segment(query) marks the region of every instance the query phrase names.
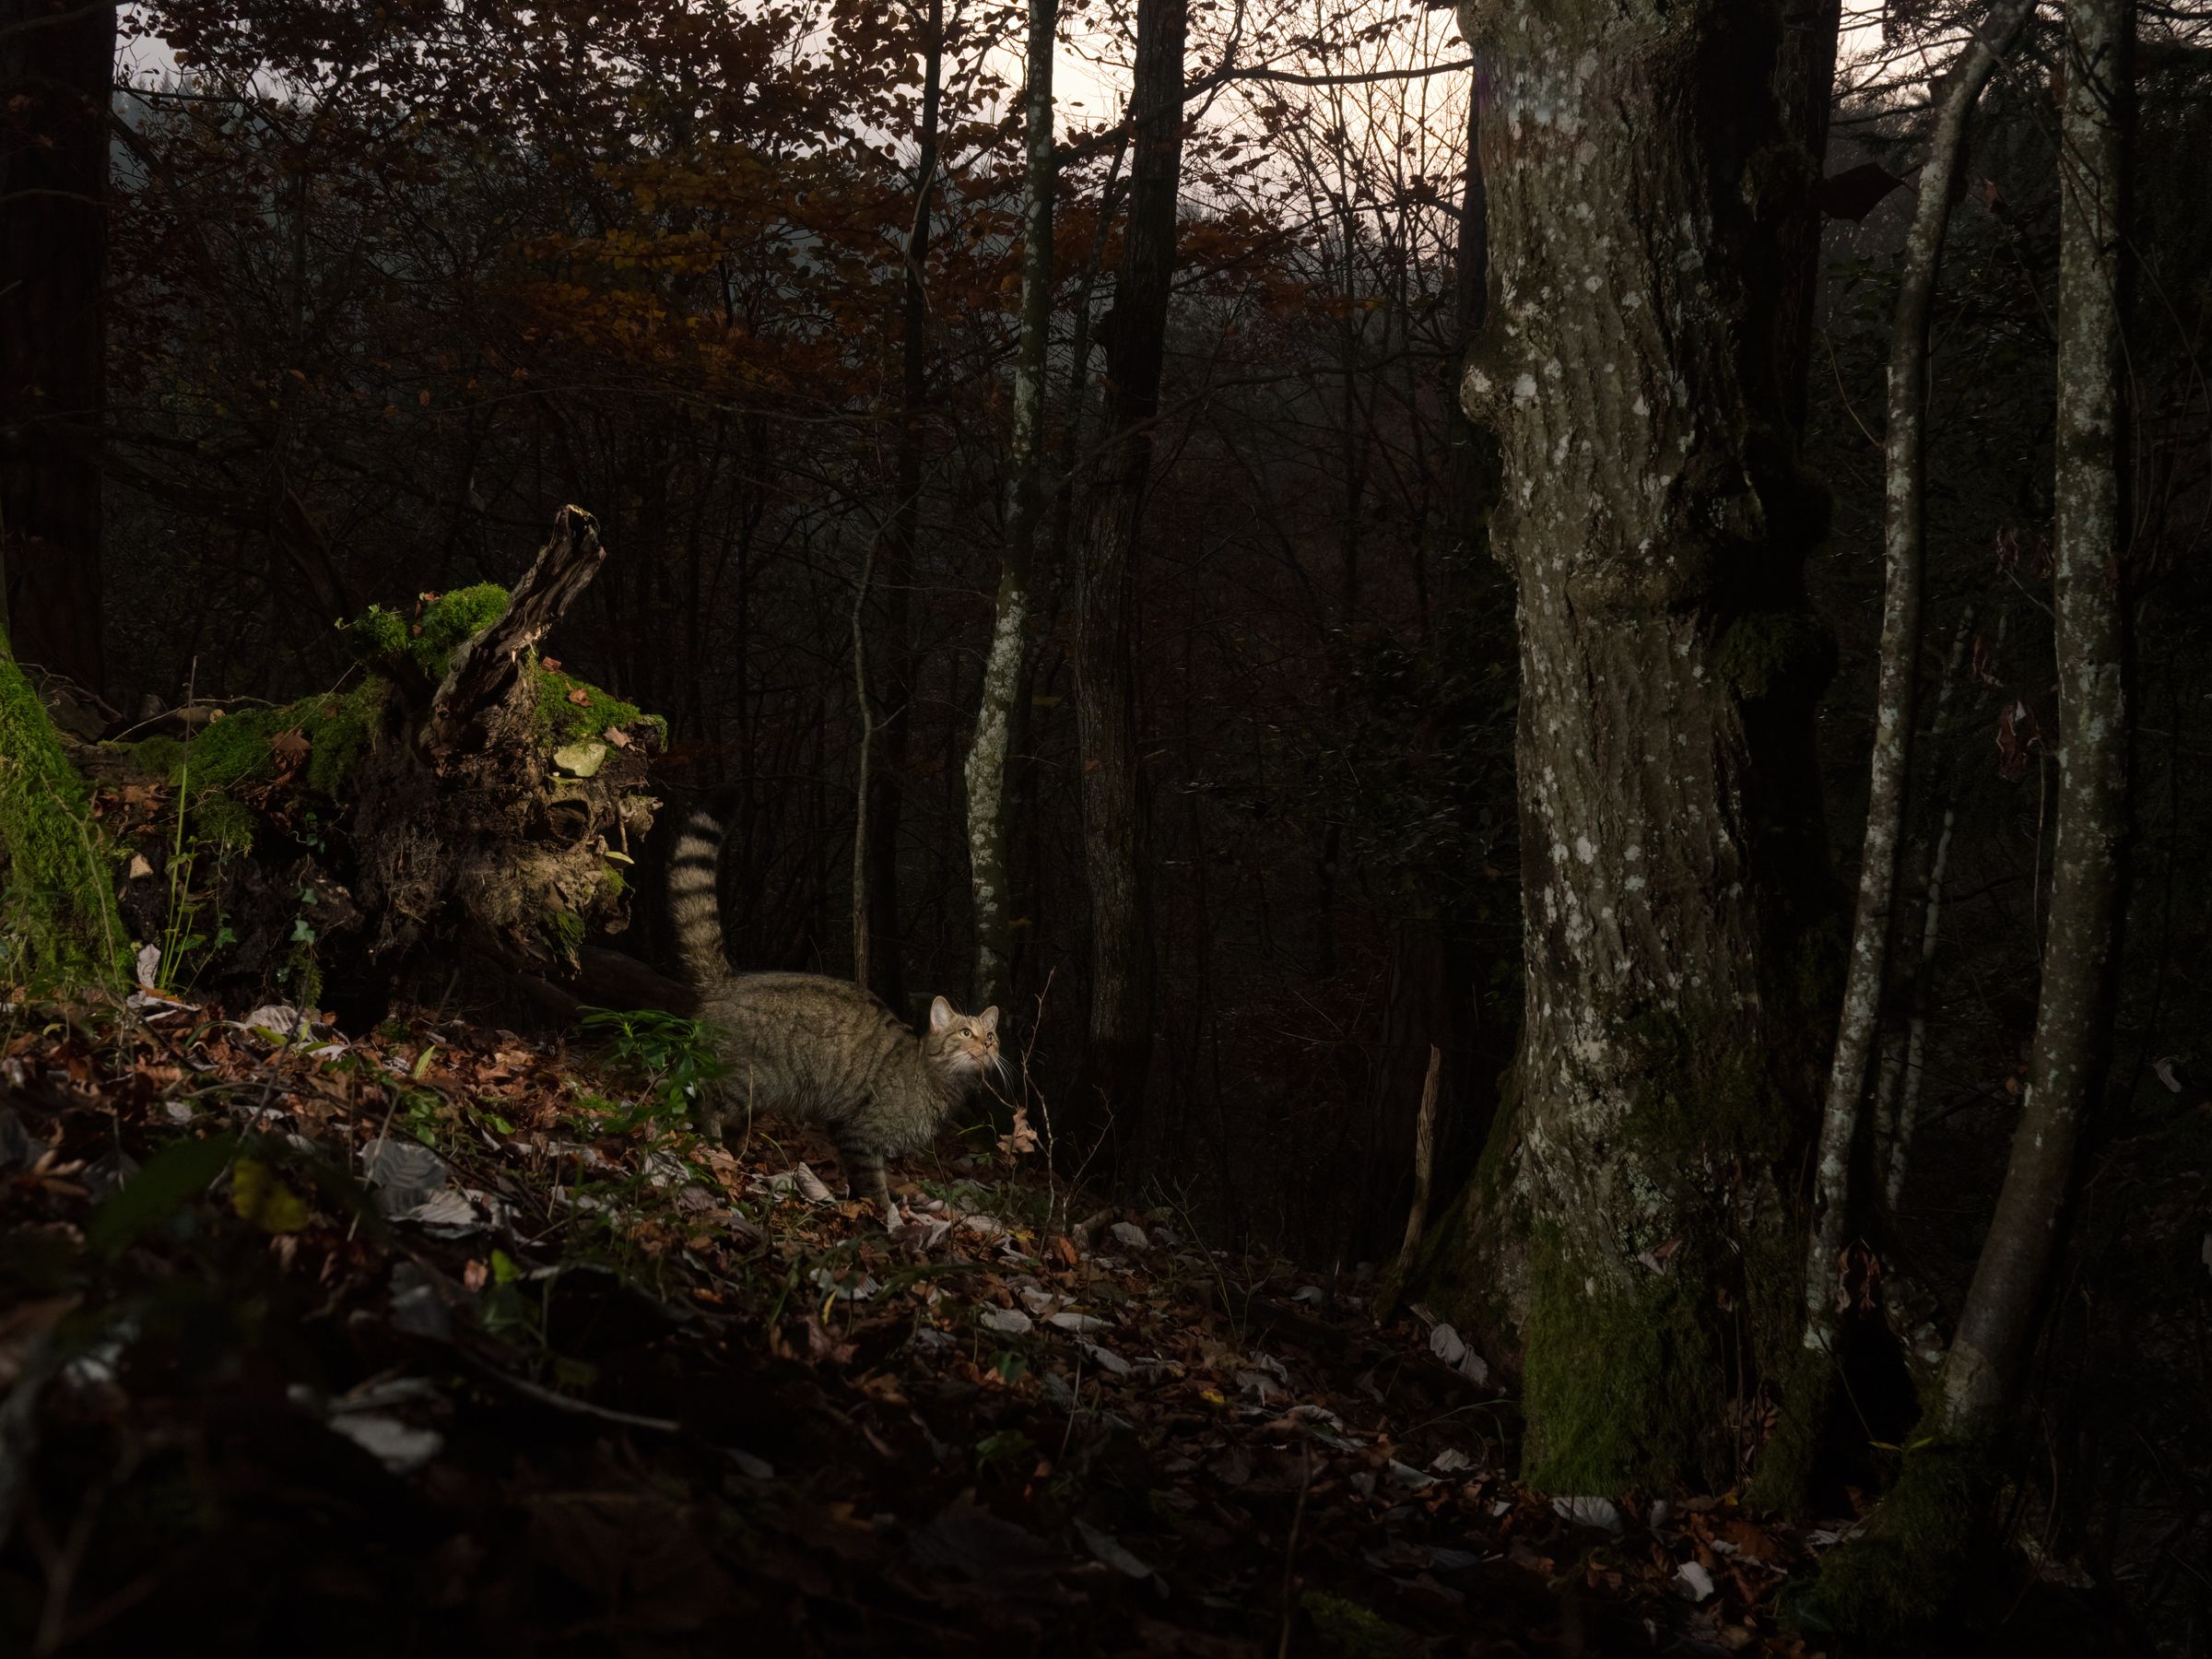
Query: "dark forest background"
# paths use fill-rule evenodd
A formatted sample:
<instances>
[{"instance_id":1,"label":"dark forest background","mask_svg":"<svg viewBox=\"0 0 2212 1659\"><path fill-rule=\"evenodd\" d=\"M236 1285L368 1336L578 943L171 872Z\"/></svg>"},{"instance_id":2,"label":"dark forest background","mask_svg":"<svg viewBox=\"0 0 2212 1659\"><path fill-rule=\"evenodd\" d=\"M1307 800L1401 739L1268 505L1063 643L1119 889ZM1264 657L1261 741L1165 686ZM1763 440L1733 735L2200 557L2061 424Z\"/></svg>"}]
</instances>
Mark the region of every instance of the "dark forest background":
<instances>
[{"instance_id":1,"label":"dark forest background","mask_svg":"<svg viewBox=\"0 0 2212 1659\"><path fill-rule=\"evenodd\" d=\"M966 0L941 10L820 5L241 9L175 0L125 12L128 52L113 105L97 577L98 650L41 650L11 585L19 653L103 701L119 731L192 698L240 710L341 687L356 672L338 619L518 574L564 501L597 514L609 563L549 645L570 671L668 719L654 858L689 800L722 803L732 823L723 896L735 963L850 973L856 908L870 918L872 984L901 1013L970 993L976 963L962 776L999 579L1020 247L1019 13ZM1484 1147L1521 1019L1512 584L1486 548L1488 447L1454 406L1460 359L1484 309L1480 159L1468 159L1470 74L1409 73L1461 55L1448 12L1194 7L1187 78L1241 61L1374 80L1317 87L1227 76L1191 99L1170 321L1131 629L1154 1041L1112 1179L1206 1231L1327 1266L1389 1259L1411 1194L1415 1114L1430 1043L1445 1053L1438 1190L1452 1192ZM2198 9L2142 6L2135 285L2129 302L2133 821L2115 1051L2037 1368L2043 1456L2009 1499L2051 1558L2086 1561L2161 1636L2212 1620L2212 1319L2205 1153L2212 1142L2212 25ZM1979 114L1932 328L1927 624L1912 856L1944 859L1928 967L1894 1021L1916 1150L1889 1207L1901 1256L1941 1301L1964 1291L2026 1078L2052 829L2055 698L2049 586L2058 182L2052 27L2032 26ZM1104 411L1129 166L1118 108L1067 108L1065 86L1043 513L1014 737L1012 1030L1048 1103L1080 1087L1090 959L1069 559ZM1911 193L1879 182L1915 166L1956 7L1921 4L1851 19L1825 171L1874 186L1828 203L1805 450L1832 504L1806 579L1836 641L1818 756L1839 894L1859 857L1880 596L1883 375ZM924 60L941 80L927 235L912 258ZM877 785L858 793L854 637L865 652ZM623 946L666 964L665 920L645 896ZM1108 6L1072 9L1070 37L1112 41L1128 24ZM852 892L855 836L870 843L870 892Z\"/></svg>"}]
</instances>

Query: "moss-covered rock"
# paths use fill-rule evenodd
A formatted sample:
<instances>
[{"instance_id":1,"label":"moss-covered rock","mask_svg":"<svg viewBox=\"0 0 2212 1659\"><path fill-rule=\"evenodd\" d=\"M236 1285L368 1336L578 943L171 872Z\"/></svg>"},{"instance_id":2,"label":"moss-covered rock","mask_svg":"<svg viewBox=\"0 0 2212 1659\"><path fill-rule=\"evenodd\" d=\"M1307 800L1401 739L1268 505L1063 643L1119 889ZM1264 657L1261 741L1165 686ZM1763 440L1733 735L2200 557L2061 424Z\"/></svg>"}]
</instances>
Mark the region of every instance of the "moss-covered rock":
<instances>
[{"instance_id":1,"label":"moss-covered rock","mask_svg":"<svg viewBox=\"0 0 2212 1659\"><path fill-rule=\"evenodd\" d=\"M86 787L70 762L37 695L16 664L5 635L0 637L0 984L20 982L43 989L112 982L122 978L124 943L114 904L112 869L93 827Z\"/></svg>"}]
</instances>

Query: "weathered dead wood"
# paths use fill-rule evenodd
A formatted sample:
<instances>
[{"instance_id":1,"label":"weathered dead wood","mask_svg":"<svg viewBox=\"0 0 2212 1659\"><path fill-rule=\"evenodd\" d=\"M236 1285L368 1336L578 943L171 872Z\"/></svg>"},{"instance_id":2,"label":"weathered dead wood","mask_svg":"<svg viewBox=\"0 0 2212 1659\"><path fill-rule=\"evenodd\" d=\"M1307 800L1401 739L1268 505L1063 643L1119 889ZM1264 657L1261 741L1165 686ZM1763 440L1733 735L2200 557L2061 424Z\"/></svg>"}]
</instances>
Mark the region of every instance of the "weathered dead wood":
<instances>
[{"instance_id":1,"label":"weathered dead wood","mask_svg":"<svg viewBox=\"0 0 2212 1659\"><path fill-rule=\"evenodd\" d=\"M595 577L606 556L593 514L571 504L557 512L552 535L512 594L506 611L496 623L455 652L445 677L434 694L420 742L433 759L450 755L477 731L483 716L513 688L524 653L535 645Z\"/></svg>"},{"instance_id":2,"label":"weathered dead wood","mask_svg":"<svg viewBox=\"0 0 2212 1659\"><path fill-rule=\"evenodd\" d=\"M1394 1268L1384 1280L1384 1302L1378 1310L1378 1317L1386 1317L1408 1278L1423 1233L1432 1193L1435 1136L1442 1058L1441 1047L1431 1043L1416 1124L1414 1173L1415 1188L1400 1251Z\"/></svg>"}]
</instances>

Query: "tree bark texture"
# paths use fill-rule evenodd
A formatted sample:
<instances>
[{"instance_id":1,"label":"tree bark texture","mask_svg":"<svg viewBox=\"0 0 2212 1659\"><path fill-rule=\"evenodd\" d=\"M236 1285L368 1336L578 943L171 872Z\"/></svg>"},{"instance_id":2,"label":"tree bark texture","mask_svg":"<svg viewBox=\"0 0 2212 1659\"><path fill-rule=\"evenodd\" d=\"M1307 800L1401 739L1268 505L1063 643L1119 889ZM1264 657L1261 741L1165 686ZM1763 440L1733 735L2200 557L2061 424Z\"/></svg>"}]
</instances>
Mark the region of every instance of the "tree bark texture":
<instances>
[{"instance_id":1,"label":"tree bark texture","mask_svg":"<svg viewBox=\"0 0 2212 1659\"><path fill-rule=\"evenodd\" d=\"M1027 170L1023 210L1022 306L1007 457L1006 542L975 727L966 762L967 821L976 943L972 1006L1003 1006L1009 1002L1012 957L1011 861L1008 853L1007 773L1022 684L1031 571L1043 497L1045 406L1054 278L1053 213L1054 186L1053 64L1057 25L1057 0L1029 0L1026 102Z\"/></svg>"},{"instance_id":2,"label":"tree bark texture","mask_svg":"<svg viewBox=\"0 0 2212 1659\"><path fill-rule=\"evenodd\" d=\"M69 677L97 695L105 688L100 571L101 492L100 447L104 401L103 293L107 240L106 191L116 24L115 7L69 0L0 0L0 575L6 582L0 611L21 661Z\"/></svg>"},{"instance_id":3,"label":"tree bark texture","mask_svg":"<svg viewBox=\"0 0 2212 1659\"><path fill-rule=\"evenodd\" d=\"M2124 571L2123 275L2127 114L2132 97L2133 6L2126 0L2071 0L2065 14L2057 382L2054 604L2061 731L2055 843L2030 1083L1999 1200L1940 1380L1940 1425L1954 1440L1981 1441L1997 1430L2020 1374L2073 1172L2081 1124L2101 1089L2109 1050L2126 808L2123 640Z\"/></svg>"},{"instance_id":4,"label":"tree bark texture","mask_svg":"<svg viewBox=\"0 0 2212 1659\"><path fill-rule=\"evenodd\" d=\"M1091 907L1091 979L1086 1060L1075 1109L1077 1143L1102 1147L1095 1170L1110 1174L1136 1133L1151 1052L1152 959L1141 867L1142 831L1135 679L1135 554L1164 360L1168 307L1174 266L1182 138L1182 69L1189 0L1140 0L1132 120L1134 137L1128 215L1113 305L1100 331L1107 359L1106 417L1077 539L1075 647L1086 867Z\"/></svg>"},{"instance_id":5,"label":"tree bark texture","mask_svg":"<svg viewBox=\"0 0 2212 1659\"><path fill-rule=\"evenodd\" d=\"M1836 1269L1852 1221L1851 1177L1888 965L1915 720L1926 518L1925 444L1930 317L1972 109L2034 5L2034 0L2007 0L1969 48L1940 109L1928 159L1921 172L1917 207L1900 257L1900 290L1892 324L1885 441L1885 582L1868 808L1848 969L1822 1120L1805 1279L1805 1347L1832 1356L1837 1333Z\"/></svg>"},{"instance_id":6,"label":"tree bark texture","mask_svg":"<svg viewBox=\"0 0 2212 1659\"><path fill-rule=\"evenodd\" d=\"M1781 256L1786 277L1773 322L1771 398L1785 411L1793 427L1802 429L1806 412L1806 381L1820 269L1820 243L1826 221L1811 189L1824 173L1834 99L1835 70L1841 10L1841 0L1783 0L1782 36L1771 80L1786 144L1780 157L1798 173L1790 192L1795 202L1780 227Z\"/></svg>"},{"instance_id":7,"label":"tree bark texture","mask_svg":"<svg viewBox=\"0 0 2212 1659\"><path fill-rule=\"evenodd\" d=\"M1803 214L1813 172L1787 121L1781 6L1579 0L1536 8L1477 2L1461 6L1462 30L1487 69L1480 135L1488 196L1491 307L1461 384L1466 412L1497 433L1504 471L1490 545L1517 580L1521 689L1517 735L1526 975L1524 1026L1514 1097L1500 1112L1436 1289L1477 1331L1517 1327L1524 1362L1530 1475L1553 1488L1587 1492L1734 1473L1720 1407L1784 1365L1798 1335L1796 1176L1809 1128L1830 886L1811 761L1809 710L1832 662L1832 642L1804 600L1800 566L1822 528L1822 501L1795 471L1793 410L1775 361L1777 314L1801 289L1784 231Z\"/></svg>"}]
</instances>

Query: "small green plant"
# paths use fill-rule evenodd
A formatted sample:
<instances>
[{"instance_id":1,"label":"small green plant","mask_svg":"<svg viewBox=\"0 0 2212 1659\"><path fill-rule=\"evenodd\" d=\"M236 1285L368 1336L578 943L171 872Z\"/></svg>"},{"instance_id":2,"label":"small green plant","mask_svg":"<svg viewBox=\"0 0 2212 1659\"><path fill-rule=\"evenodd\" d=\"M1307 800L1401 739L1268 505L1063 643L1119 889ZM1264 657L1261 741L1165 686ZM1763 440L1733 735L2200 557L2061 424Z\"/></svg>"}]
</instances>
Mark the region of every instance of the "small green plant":
<instances>
[{"instance_id":1,"label":"small green plant","mask_svg":"<svg viewBox=\"0 0 2212 1659\"><path fill-rule=\"evenodd\" d=\"M988 1479L995 1476L1018 1479L1028 1474L1034 1466L1038 1453L1036 1445L1025 1432L1017 1429L997 1431L983 1438L974 1448L978 1478Z\"/></svg>"},{"instance_id":2,"label":"small green plant","mask_svg":"<svg viewBox=\"0 0 2212 1659\"><path fill-rule=\"evenodd\" d=\"M701 1021L660 1011L589 1008L579 1017L579 1028L587 1038L601 1043L609 1072L630 1084L634 1093L629 1106L607 1125L616 1133L628 1133L651 1123L676 1128L688 1120L703 1089L726 1072L726 1065L714 1051L712 1035Z\"/></svg>"},{"instance_id":3,"label":"small green plant","mask_svg":"<svg viewBox=\"0 0 2212 1659\"><path fill-rule=\"evenodd\" d=\"M444 1096L431 1089L401 1087L398 1090L399 1097L397 1116L401 1127L426 1147L435 1149L453 1114Z\"/></svg>"},{"instance_id":4,"label":"small green plant","mask_svg":"<svg viewBox=\"0 0 2212 1659\"><path fill-rule=\"evenodd\" d=\"M237 935L223 915L218 898L199 890L194 878L205 851L199 836L185 837L172 849L166 871L168 895L154 989L171 996L188 994L201 969L213 955L237 941ZM218 868L227 848L218 843L212 855Z\"/></svg>"}]
</instances>

